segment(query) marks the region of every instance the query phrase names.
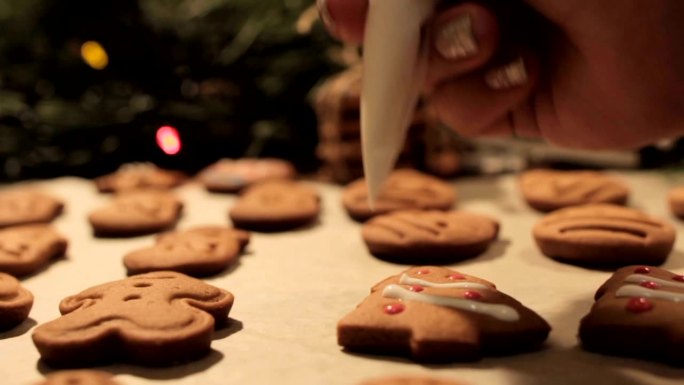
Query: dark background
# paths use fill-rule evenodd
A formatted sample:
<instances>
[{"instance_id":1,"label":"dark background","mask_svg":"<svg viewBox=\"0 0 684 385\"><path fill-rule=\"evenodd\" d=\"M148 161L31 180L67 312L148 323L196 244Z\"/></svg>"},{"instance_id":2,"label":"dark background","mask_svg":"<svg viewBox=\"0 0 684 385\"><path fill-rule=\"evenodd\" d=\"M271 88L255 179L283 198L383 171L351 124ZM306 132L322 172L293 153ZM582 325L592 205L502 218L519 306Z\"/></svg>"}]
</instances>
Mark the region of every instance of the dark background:
<instances>
[{"instance_id":1,"label":"dark background","mask_svg":"<svg viewBox=\"0 0 684 385\"><path fill-rule=\"evenodd\" d=\"M340 69L330 58L329 50L335 45L318 21L305 33L294 28L303 13L312 6L313 0L4 0L0 4L0 157L0 181L65 175L94 176L115 170L123 162L151 161L161 166L193 172L222 157L273 156L290 159L303 171L313 170L318 165L313 152L317 141L315 118L309 102L311 89L323 78ZM182 144L181 152L174 156L165 155L155 143L155 133L162 125L171 125L179 131ZM81 56L81 46L88 41L96 41L106 50L109 61L104 69L92 69Z\"/></svg>"}]
</instances>

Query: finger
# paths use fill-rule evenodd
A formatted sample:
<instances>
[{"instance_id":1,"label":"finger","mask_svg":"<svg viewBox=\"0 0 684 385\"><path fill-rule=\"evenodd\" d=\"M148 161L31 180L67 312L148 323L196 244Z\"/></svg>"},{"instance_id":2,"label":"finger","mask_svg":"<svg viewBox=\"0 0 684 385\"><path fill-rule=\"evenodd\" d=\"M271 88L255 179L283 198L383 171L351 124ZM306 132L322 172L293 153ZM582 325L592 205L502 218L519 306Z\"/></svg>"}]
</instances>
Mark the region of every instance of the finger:
<instances>
[{"instance_id":1,"label":"finger","mask_svg":"<svg viewBox=\"0 0 684 385\"><path fill-rule=\"evenodd\" d=\"M351 44L362 44L366 17L368 6L368 0L317 0L317 4L321 18L332 35Z\"/></svg>"},{"instance_id":2,"label":"finger","mask_svg":"<svg viewBox=\"0 0 684 385\"><path fill-rule=\"evenodd\" d=\"M458 76L483 66L491 59L497 49L499 41L499 27L495 17L486 7L473 3L464 3L440 13L431 23L428 32L431 44L426 84L428 91L432 89L442 82Z\"/></svg>"},{"instance_id":3,"label":"finger","mask_svg":"<svg viewBox=\"0 0 684 385\"><path fill-rule=\"evenodd\" d=\"M526 54L517 59L504 64L477 71L473 73L438 84L428 96L442 121L463 136L472 137L487 135L510 135L515 134L534 135L538 131L534 117L534 112L530 104L530 99L539 77L538 61L532 54Z\"/></svg>"}]
</instances>

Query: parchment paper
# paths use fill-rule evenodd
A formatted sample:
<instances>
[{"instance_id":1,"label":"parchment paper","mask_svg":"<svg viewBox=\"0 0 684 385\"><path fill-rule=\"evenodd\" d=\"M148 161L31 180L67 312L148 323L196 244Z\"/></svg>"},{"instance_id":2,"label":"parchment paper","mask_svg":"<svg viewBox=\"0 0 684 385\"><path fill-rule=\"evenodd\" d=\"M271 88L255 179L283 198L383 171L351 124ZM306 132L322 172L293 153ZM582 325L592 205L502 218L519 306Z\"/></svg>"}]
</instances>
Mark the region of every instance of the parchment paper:
<instances>
[{"instance_id":1,"label":"parchment paper","mask_svg":"<svg viewBox=\"0 0 684 385\"><path fill-rule=\"evenodd\" d=\"M99 368L115 373L118 381L125 385L156 384L160 383L208 385L255 384L304 385L308 384L353 385L365 379L397 374L426 374L458 380L471 385L601 384L605 385L678 384L684 379L684 371L659 364L630 359L610 357L585 352L579 348L576 337L579 320L590 308L595 290L610 276L609 272L589 270L556 262L541 255L531 237L531 227L542 215L528 208L519 196L514 176L459 179L453 182L460 196L459 208L489 214L499 219L502 225L500 240L483 256L451 266L460 271L494 281L500 290L516 298L545 318L554 328L543 351L514 356L484 359L480 362L442 365L420 365L405 359L344 353L336 344L336 322L366 297L372 284L401 271L405 267L377 260L368 253L360 237L360 225L349 219L341 206L341 187L317 184L323 197L323 212L317 225L300 231L275 234L254 234L247 253L234 268L206 281L233 292L236 297L229 327L217 332L210 355L200 361L170 368L144 368L131 365L112 365ZM152 236L128 239L105 240L93 238L86 217L89 211L106 202L110 196L98 194L90 181L72 178L64 178L37 184L67 201L66 212L54 223L70 240L67 258L54 262L42 271L21 281L37 297L29 320L15 330L0 335L0 385L28 385L38 381L52 369L39 363L39 355L30 338L31 327L58 317L58 304L61 299L91 286L126 277L121 257L131 249L152 245ZM684 181L684 175L660 173L622 173L633 190L631 205L672 221L680 233L675 249L664 267L678 273L684 273L681 230L684 226L668 213L665 195L668 187ZM177 228L203 224L227 224L227 209L234 203L234 196L210 194L197 185L189 184L176 190L185 202L185 213Z\"/></svg>"}]
</instances>

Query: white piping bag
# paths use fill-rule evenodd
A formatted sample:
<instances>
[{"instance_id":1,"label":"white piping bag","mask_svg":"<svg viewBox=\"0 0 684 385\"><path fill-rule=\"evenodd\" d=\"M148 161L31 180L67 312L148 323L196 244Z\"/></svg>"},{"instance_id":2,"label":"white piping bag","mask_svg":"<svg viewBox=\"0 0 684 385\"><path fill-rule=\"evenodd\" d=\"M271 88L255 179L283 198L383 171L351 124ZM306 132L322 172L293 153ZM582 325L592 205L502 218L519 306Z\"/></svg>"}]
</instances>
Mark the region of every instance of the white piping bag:
<instances>
[{"instance_id":1,"label":"white piping bag","mask_svg":"<svg viewBox=\"0 0 684 385\"><path fill-rule=\"evenodd\" d=\"M368 188L369 205L372 208L385 180L392 170L403 147L424 79L427 56L427 46L422 35L422 26L433 13L438 0L370 0L366 23L364 47L361 110L361 130L364 172Z\"/></svg>"}]
</instances>

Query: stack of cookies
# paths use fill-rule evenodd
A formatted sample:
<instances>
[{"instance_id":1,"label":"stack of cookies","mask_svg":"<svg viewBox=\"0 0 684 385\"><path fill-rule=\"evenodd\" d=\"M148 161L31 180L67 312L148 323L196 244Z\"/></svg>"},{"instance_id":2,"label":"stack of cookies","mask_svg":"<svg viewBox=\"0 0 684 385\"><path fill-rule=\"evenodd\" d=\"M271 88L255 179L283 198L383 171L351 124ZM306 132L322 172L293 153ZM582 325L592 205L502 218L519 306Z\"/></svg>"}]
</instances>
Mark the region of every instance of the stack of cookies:
<instances>
[{"instance_id":1,"label":"stack of cookies","mask_svg":"<svg viewBox=\"0 0 684 385\"><path fill-rule=\"evenodd\" d=\"M362 70L360 66L354 66L326 81L318 90L315 101L315 108L318 120L319 144L317 148L317 155L323 162L321 173L325 179L340 183L346 183L363 175L360 130L360 110ZM452 176L458 172L459 163L454 137L440 125L429 105L421 104L417 108L410 126L407 139L398 161L399 165L416 167L444 176Z\"/></svg>"}]
</instances>

